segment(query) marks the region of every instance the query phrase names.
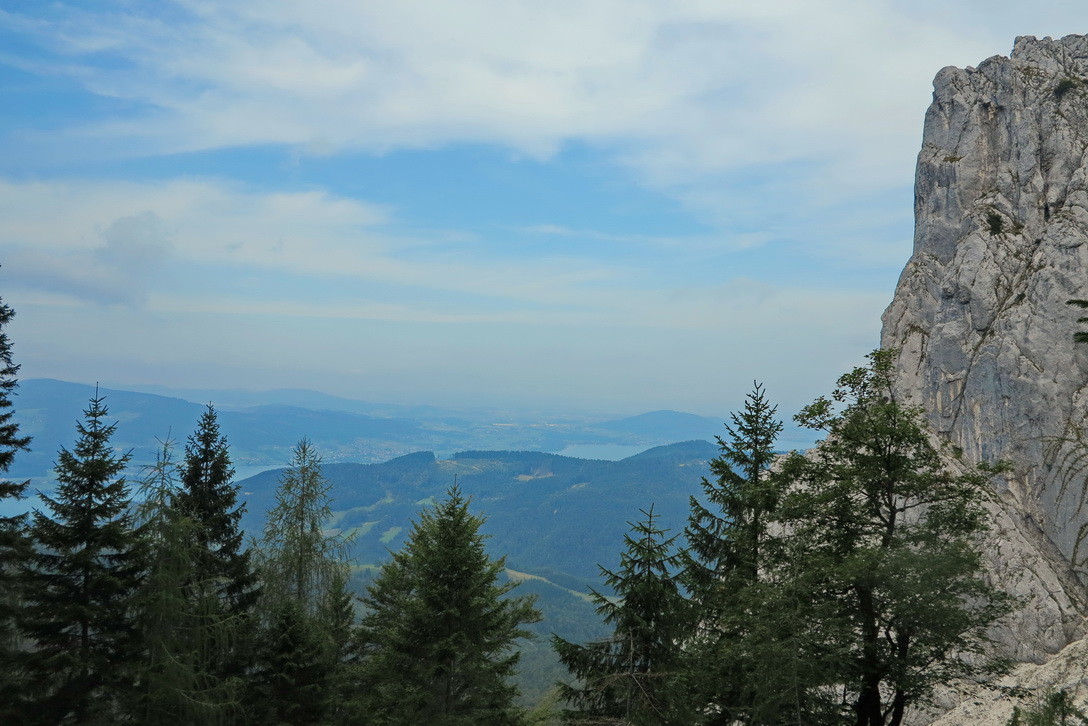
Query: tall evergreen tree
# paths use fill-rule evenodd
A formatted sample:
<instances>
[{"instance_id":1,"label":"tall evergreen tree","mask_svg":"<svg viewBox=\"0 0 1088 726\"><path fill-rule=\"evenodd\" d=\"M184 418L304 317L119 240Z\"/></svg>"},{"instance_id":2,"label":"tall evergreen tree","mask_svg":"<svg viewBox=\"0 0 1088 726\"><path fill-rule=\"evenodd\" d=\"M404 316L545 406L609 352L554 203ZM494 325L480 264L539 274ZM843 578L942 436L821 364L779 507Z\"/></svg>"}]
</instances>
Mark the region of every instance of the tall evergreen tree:
<instances>
[{"instance_id":1,"label":"tall evergreen tree","mask_svg":"<svg viewBox=\"0 0 1088 726\"><path fill-rule=\"evenodd\" d=\"M721 454L709 463L715 480L702 479L701 484L707 505L692 497L690 501L691 512L685 534L688 547L685 569L687 582L702 610L711 610L717 597L739 584L756 581L761 561L760 556L769 518L773 513L781 493L781 483L774 478L770 468L775 459L775 442L784 425L776 417L777 407L767 402L763 388L758 382L746 398L743 412L731 414L732 425L726 424L727 437L716 437Z\"/></svg>"},{"instance_id":2,"label":"tall evergreen tree","mask_svg":"<svg viewBox=\"0 0 1088 726\"><path fill-rule=\"evenodd\" d=\"M346 543L340 536L326 534L325 526L332 516L331 484L323 477L321 460L307 439L303 439L295 446L293 463L284 473L276 493L276 504L268 515L259 550L265 595L275 600L294 600L307 615L319 615L326 606L335 583L346 578L348 573Z\"/></svg>"},{"instance_id":3,"label":"tall evergreen tree","mask_svg":"<svg viewBox=\"0 0 1088 726\"><path fill-rule=\"evenodd\" d=\"M126 708L135 723L173 723L179 726L201 726L225 723L236 709L231 687L207 671L207 664L224 661L232 646L231 629L224 619L218 601L212 598L192 598L192 591L213 591L212 583L196 583L194 566L198 553L195 522L181 514L175 502L177 496L176 465L172 458L172 441L163 443L156 462L142 482L137 517L144 543L145 579L136 601L136 620L140 634L139 653L136 659L136 688Z\"/></svg>"},{"instance_id":4,"label":"tall evergreen tree","mask_svg":"<svg viewBox=\"0 0 1088 726\"><path fill-rule=\"evenodd\" d=\"M652 507L625 537L626 550L621 554L619 571L612 571L601 567L606 583L615 591L615 599L593 592L598 612L613 629L612 637L584 645L574 644L554 635L552 643L562 663L581 684L573 686L560 683L560 695L574 707L564 713L565 722L572 724L597 724L615 726L665 726L691 723L693 716L689 701L680 689L682 662L680 647L688 632L687 604L678 587L677 563L680 557L671 551L675 537L665 539L666 532L657 527Z\"/></svg>"},{"instance_id":5,"label":"tall evergreen tree","mask_svg":"<svg viewBox=\"0 0 1088 726\"><path fill-rule=\"evenodd\" d=\"M253 702L257 695L253 689L244 689L245 681L253 672L256 659L255 610L260 595L257 578L250 551L244 548L240 522L245 503L238 503L238 487L233 481L233 470L225 437L221 435L215 410L210 404L198 423L197 429L187 440L185 458L181 468L181 489L174 500L179 514L190 523L193 542L192 576L186 587L186 595L194 612L209 614L215 621L213 632L224 633L230 647L225 650L218 644L202 653L200 671L216 682L215 688L234 692L237 708L232 720L243 721L259 704Z\"/></svg>"},{"instance_id":6,"label":"tall evergreen tree","mask_svg":"<svg viewBox=\"0 0 1088 726\"><path fill-rule=\"evenodd\" d=\"M214 583L215 593L225 604L230 615L245 615L251 612L258 596L250 552L243 547L245 537L239 523L245 510L244 503L238 503L238 487L233 482L234 471L230 458L226 438L221 435L215 410L210 404L199 420L196 431L187 440L185 459L181 469L181 490L175 500L180 513L194 522L197 553L195 562L196 582Z\"/></svg>"},{"instance_id":7,"label":"tall evergreen tree","mask_svg":"<svg viewBox=\"0 0 1088 726\"><path fill-rule=\"evenodd\" d=\"M498 726L518 723L521 714L514 704L518 688L509 681L519 657L513 648L518 638L529 637L522 625L540 620L531 599L508 596L517 583L500 584L506 558L491 559L484 549L484 537L479 531L484 519L471 514L459 488L454 484L443 501L421 515L404 547L384 566L363 601L367 609L359 631L359 644L363 661L359 686L363 720L375 726L467 726L486 723Z\"/></svg>"},{"instance_id":8,"label":"tall evergreen tree","mask_svg":"<svg viewBox=\"0 0 1088 726\"><path fill-rule=\"evenodd\" d=\"M0 723L16 723L26 691L22 678L21 645L16 620L22 604L22 585L19 574L24 568L31 550L26 534L26 515L0 516ZM14 421L13 398L17 384L18 366L14 364L12 345L4 329L14 316L14 311L0 301L0 476L6 475L17 452L28 450L30 437L20 435L18 424ZM0 481L0 502L24 498L29 482Z\"/></svg>"},{"instance_id":9,"label":"tall evergreen tree","mask_svg":"<svg viewBox=\"0 0 1088 726\"><path fill-rule=\"evenodd\" d=\"M686 646L694 698L704 705L699 720L708 724L729 724L751 712L753 677L750 649L743 646L744 626L735 620L746 611L744 591L756 584L767 553L763 552L769 524L782 494L783 481L770 470L775 458L775 442L784 425L776 417L777 408L767 401L763 387L757 383L745 399L743 411L731 414L731 424L726 424L726 437L716 437L721 454L709 463L714 480L703 478L701 484L706 504L692 496L689 519L685 532L687 547L683 556L683 579L698 617Z\"/></svg>"},{"instance_id":10,"label":"tall evergreen tree","mask_svg":"<svg viewBox=\"0 0 1088 726\"><path fill-rule=\"evenodd\" d=\"M117 455L109 443L116 426L103 423L108 411L97 393L77 428L79 436L73 451L61 448L55 470L58 486L54 497L40 495L53 516L34 511L32 533L36 548L27 576L25 632L33 644L27 656L34 684L36 720L44 723L109 723L117 717L119 700L131 685L129 662L134 650L133 598L138 587L141 555L130 517L128 488L122 475L129 455Z\"/></svg>"},{"instance_id":11,"label":"tall evergreen tree","mask_svg":"<svg viewBox=\"0 0 1088 726\"><path fill-rule=\"evenodd\" d=\"M260 680L265 694L262 702L277 722L287 724L311 724L321 722L338 695L351 623L350 601L343 590L349 574L345 542L337 535L329 536L323 528L332 515L330 485L322 474L320 458L305 438L296 447L293 465L285 471L276 494L276 505L269 513L259 551L263 584L264 631Z\"/></svg>"}]
</instances>

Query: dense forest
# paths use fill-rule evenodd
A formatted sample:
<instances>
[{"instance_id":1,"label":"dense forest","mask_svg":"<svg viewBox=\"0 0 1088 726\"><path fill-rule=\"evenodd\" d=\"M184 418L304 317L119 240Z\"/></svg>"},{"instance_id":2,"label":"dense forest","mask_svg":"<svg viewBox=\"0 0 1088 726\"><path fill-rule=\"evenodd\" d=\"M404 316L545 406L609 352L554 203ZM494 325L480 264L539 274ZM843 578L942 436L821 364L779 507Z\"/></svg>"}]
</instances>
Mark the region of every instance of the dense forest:
<instances>
[{"instance_id":1,"label":"dense forest","mask_svg":"<svg viewBox=\"0 0 1088 726\"><path fill-rule=\"evenodd\" d=\"M361 593L353 592L346 539L325 529L335 506L319 458L307 440L299 441L258 539L247 543L240 523L244 510L226 442L211 405L181 447L164 440L158 461L139 482L125 479L127 457L110 443L115 429L102 396L93 397L74 429L74 444L56 453L56 488L32 513L0 519L0 721L6 724L363 724L388 725L549 724L710 725L761 724L896 726L942 684L1000 674L1009 664L990 655L986 631L1014 606L983 577L977 539L986 526L983 504L995 467L947 469L915 409L895 400L890 353L876 350L866 365L842 376L832 394L804 408L795 420L825 437L819 448L782 456L775 447L783 425L759 384L730 420L682 532L666 531L651 500L617 548L619 567L602 570L603 582L592 598L608 633L584 643L552 637L567 676L534 704L524 705L515 684L520 644L540 615L533 598L504 576L505 558L490 554L471 498L453 481L442 499L421 508L407 537ZM31 443L12 419L18 369L4 328L14 311L0 304L0 472ZM1015 715L1016 723L1060 723L1079 716L1059 693L1035 709ZM27 483L3 482L0 498L26 497Z\"/></svg>"}]
</instances>

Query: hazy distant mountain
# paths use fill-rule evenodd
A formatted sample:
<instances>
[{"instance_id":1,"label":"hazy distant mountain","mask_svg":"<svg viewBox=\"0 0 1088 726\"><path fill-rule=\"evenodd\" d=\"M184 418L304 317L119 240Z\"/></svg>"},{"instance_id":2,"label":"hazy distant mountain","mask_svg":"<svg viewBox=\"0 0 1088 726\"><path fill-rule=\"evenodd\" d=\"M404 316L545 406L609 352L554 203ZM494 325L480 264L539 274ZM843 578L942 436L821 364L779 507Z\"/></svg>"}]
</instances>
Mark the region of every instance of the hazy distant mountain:
<instances>
[{"instance_id":1,"label":"hazy distant mountain","mask_svg":"<svg viewBox=\"0 0 1088 726\"><path fill-rule=\"evenodd\" d=\"M424 448L445 456L459 450L521 450L558 452L572 446L594 449L590 455L611 458L609 446L620 452L696 438L710 438L721 426L711 419L677 412L656 412L602 423L587 418L542 418L536 413L516 414L473 410L458 418L451 410L424 406L410 408L357 402L311 391L293 389L258 393L243 391L187 391L188 398L102 387L111 420L119 423L112 443L120 450L133 452L133 468L153 461L161 439L171 437L181 445L193 429L208 400L215 404L236 465L244 472L288 463L293 445L302 437L309 437L328 463L352 462L376 463ZM17 477L49 477L59 447L73 444L75 426L94 391L92 386L48 379L22 380L15 402L15 417L24 431L33 437L31 452L18 455L10 475ZM412 415L392 415L410 410Z\"/></svg>"},{"instance_id":2,"label":"hazy distant mountain","mask_svg":"<svg viewBox=\"0 0 1088 726\"><path fill-rule=\"evenodd\" d=\"M713 440L713 436L723 434L722 420L669 410L659 410L621 419L603 422L595 425L599 428L643 436L667 437L676 440L699 439Z\"/></svg>"}]
</instances>

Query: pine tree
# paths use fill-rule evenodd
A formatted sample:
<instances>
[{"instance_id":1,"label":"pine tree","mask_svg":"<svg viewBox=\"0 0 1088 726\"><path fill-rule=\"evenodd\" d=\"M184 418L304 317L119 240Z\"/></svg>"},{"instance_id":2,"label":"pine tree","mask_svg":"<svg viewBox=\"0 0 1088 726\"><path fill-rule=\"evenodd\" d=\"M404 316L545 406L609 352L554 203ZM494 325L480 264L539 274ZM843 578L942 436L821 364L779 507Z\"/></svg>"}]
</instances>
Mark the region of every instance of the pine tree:
<instances>
[{"instance_id":1,"label":"pine tree","mask_svg":"<svg viewBox=\"0 0 1088 726\"><path fill-rule=\"evenodd\" d=\"M193 591L212 591L212 583L195 583L194 563L198 555L195 522L181 514L177 505L176 465L172 458L172 442L166 441L141 486L137 516L144 542L146 576L136 601L136 619L140 636L140 649L136 661L136 688L126 709L135 723L173 723L182 726L203 726L225 723L236 709L231 688L205 670L208 663L221 662L228 656L232 642L230 624L222 618L219 603L211 598L195 599L190 596Z\"/></svg>"},{"instance_id":2,"label":"pine tree","mask_svg":"<svg viewBox=\"0 0 1088 726\"><path fill-rule=\"evenodd\" d=\"M24 569L31 550L26 534L26 515L0 516L0 722L15 723L27 690L22 681L22 648L17 626L17 620L22 604L20 572ZM0 477L8 472L18 451L27 451L31 438L19 435L19 428L13 417L13 398L17 384L18 366L14 364L11 342L3 329L13 318L14 311L0 301ZM0 481L0 501L24 498L28 482Z\"/></svg>"},{"instance_id":3,"label":"pine tree","mask_svg":"<svg viewBox=\"0 0 1088 726\"><path fill-rule=\"evenodd\" d=\"M252 610L257 598L256 579L248 551L244 549L240 520L246 508L237 502L238 488L232 481L234 473L226 440L221 434L214 408L210 404L187 442L185 459L181 472L181 488L176 501L180 513L194 522L198 553L195 563L196 580L202 583L215 583L216 594L225 604L230 615L246 615Z\"/></svg>"},{"instance_id":4,"label":"pine tree","mask_svg":"<svg viewBox=\"0 0 1088 726\"><path fill-rule=\"evenodd\" d=\"M616 597L610 598L594 591L593 596L604 622L613 626L613 635L607 639L583 645L571 643L555 635L552 643L562 663L581 684L574 686L560 684L560 695L574 707L564 712L565 722L573 724L605 724L617 726L661 726L691 722L692 714L678 682L682 668L680 645L688 631L687 605L678 587L677 564L680 558L671 551L675 537L665 539L666 532L657 527L653 506L625 537L625 547L618 572L601 568L608 586L614 590Z\"/></svg>"},{"instance_id":5,"label":"pine tree","mask_svg":"<svg viewBox=\"0 0 1088 726\"><path fill-rule=\"evenodd\" d=\"M122 474L129 457L115 453L109 442L116 426L103 423L108 411L97 393L77 428L79 437L73 450L61 449L55 471L58 483L55 497L40 495L53 516L34 510L32 531L36 548L27 577L25 633L33 643L27 657L34 684L36 720L45 723L106 723L117 714L119 699L128 691L132 681L128 665L134 650L133 597L139 585L140 553L130 514L128 489Z\"/></svg>"},{"instance_id":6,"label":"pine tree","mask_svg":"<svg viewBox=\"0 0 1088 726\"><path fill-rule=\"evenodd\" d=\"M192 576L185 589L192 610L216 621L211 631L218 633L215 644L203 652L199 671L215 681L215 689L234 690L237 709L234 720L247 718L246 714L257 708L255 690L243 688L246 679L254 669L256 657L255 626L255 609L260 596L256 573L251 561L251 552L243 548L243 532L239 526L245 505L237 503L238 487L232 480L234 474L225 437L221 436L214 408L210 404L199 421L196 431L187 440L185 458L181 468L181 489L174 500L179 514L190 522L194 553Z\"/></svg>"},{"instance_id":7,"label":"pine tree","mask_svg":"<svg viewBox=\"0 0 1088 726\"><path fill-rule=\"evenodd\" d=\"M362 660L360 698L365 721L376 726L466 726L485 723L500 726L517 723L521 715L513 703L518 690L509 681L519 657L513 648L518 639L530 636L521 626L541 618L529 599L509 596L516 583L499 584L506 558L492 560L484 550L484 536L478 533L484 519L471 514L459 488L454 484L443 501L421 514L404 547L384 566L364 599L366 609L358 637Z\"/></svg>"},{"instance_id":8,"label":"pine tree","mask_svg":"<svg viewBox=\"0 0 1088 726\"><path fill-rule=\"evenodd\" d=\"M321 460L305 438L296 446L293 464L283 476L276 494L276 506L270 511L259 550L263 583L263 608L265 616L261 671L265 706L280 723L307 724L323 721L326 711L337 699L351 623L350 599L344 588L349 574L345 542L338 536L328 536L323 527L332 516L330 485L321 473Z\"/></svg>"},{"instance_id":9,"label":"pine tree","mask_svg":"<svg viewBox=\"0 0 1088 726\"><path fill-rule=\"evenodd\" d=\"M747 606L744 590L756 584L767 553L763 552L768 526L782 493L782 481L770 469L775 457L774 444L783 427L776 417L777 407L767 402L763 387L757 383L745 399L743 412L731 414L731 424L725 426L727 437L716 437L721 454L709 463L714 480L701 479L705 505L693 496L685 536L688 546L683 559L683 578L697 616L693 636L685 646L695 695L691 697L706 705L701 710L701 721L710 724L727 724L751 712L753 663L749 659L750 649L743 647L744 627L736 624L737 617L743 618Z\"/></svg>"}]
</instances>

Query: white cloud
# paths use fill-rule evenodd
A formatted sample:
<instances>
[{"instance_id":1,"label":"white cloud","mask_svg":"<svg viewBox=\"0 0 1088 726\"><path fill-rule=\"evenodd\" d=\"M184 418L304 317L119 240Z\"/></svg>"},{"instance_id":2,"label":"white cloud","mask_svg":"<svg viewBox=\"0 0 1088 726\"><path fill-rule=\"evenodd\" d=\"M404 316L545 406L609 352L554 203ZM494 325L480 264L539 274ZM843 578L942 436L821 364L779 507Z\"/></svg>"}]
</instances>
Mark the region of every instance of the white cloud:
<instances>
[{"instance_id":1,"label":"white cloud","mask_svg":"<svg viewBox=\"0 0 1088 726\"><path fill-rule=\"evenodd\" d=\"M583 140L616 148L652 180L668 185L731 169L816 158L855 161L882 183L902 183L902 165L912 156L930 79L953 49L980 57L990 39L915 17L906 4L863 0L771 0L764 3L638 0L546 3L479 0L451 3L398 0L289 2L285 0L175 1L168 20L131 5L111 13L72 12L36 32L77 67L80 80L97 93L146 102L161 111L141 119L115 121L84 132L103 138L142 139L149 153L268 143L286 144L315 150L425 148L458 142L499 143L531 156L547 156L568 140ZM125 61L96 68L93 53Z\"/></svg>"},{"instance_id":2,"label":"white cloud","mask_svg":"<svg viewBox=\"0 0 1088 726\"><path fill-rule=\"evenodd\" d=\"M391 211L323 193L258 193L220 182L190 180L153 184L89 181L0 183L0 259L6 301L18 310L16 337L29 376L173 381L179 385L271 387L307 384L346 394L434 400L454 395L491 401L548 397L619 402L626 396L653 400L654 407L687 405L702 410L746 387L756 373L803 398L813 370L838 373L844 356L859 355L875 339L885 295L738 279L702 286L682 280L646 285L647 269L588 259L533 258L506 262L475 255L472 242L433 244L422 257L407 255ZM806 348L804 377L796 371L798 348ZM705 389L711 379L723 388L712 394ZM404 296L389 292L397 284L409 290ZM351 293L328 296L331 286ZM443 392L454 379L459 393ZM571 232L547 227L545 233Z\"/></svg>"},{"instance_id":3,"label":"white cloud","mask_svg":"<svg viewBox=\"0 0 1088 726\"><path fill-rule=\"evenodd\" d=\"M430 149L458 143L498 144L518 154L545 159L571 141L603 151L643 184L679 199L706 223L735 235L776 220L778 237L807 237L811 218L836 205L872 206L874 192L910 186L931 79L944 64L976 64L989 55L1008 52L1015 34L1062 32L1062 23L1079 23L1083 13L1076 2L1053 3L1042 12L1019 3L919 3L902 0L717 0L501 1L355 0L174 0L170 3L113 5L111 11L65 9L48 21L0 12L0 23L53 48L52 62L9 59L39 72L70 75L95 93L144 105L145 113L97 121L39 138L42 153L72 159L94 155L156 154L270 144L320 156L350 150L378 153L403 148ZM829 250L851 260L872 253L873 235L861 234L853 245L840 230L828 230ZM908 238L909 209L901 209L897 223ZM903 244L875 257L902 256Z\"/></svg>"},{"instance_id":4,"label":"white cloud","mask_svg":"<svg viewBox=\"0 0 1088 726\"><path fill-rule=\"evenodd\" d=\"M10 267L18 284L38 289L62 293L80 299L107 304L139 305L146 302L149 286L155 275L167 262L171 248L161 221L153 212L146 212L120 217L73 244L52 244L53 240L33 238L16 241L6 239L0 232L0 242L4 263ZM7 209L8 218L18 226L17 213L12 209Z\"/></svg>"}]
</instances>

